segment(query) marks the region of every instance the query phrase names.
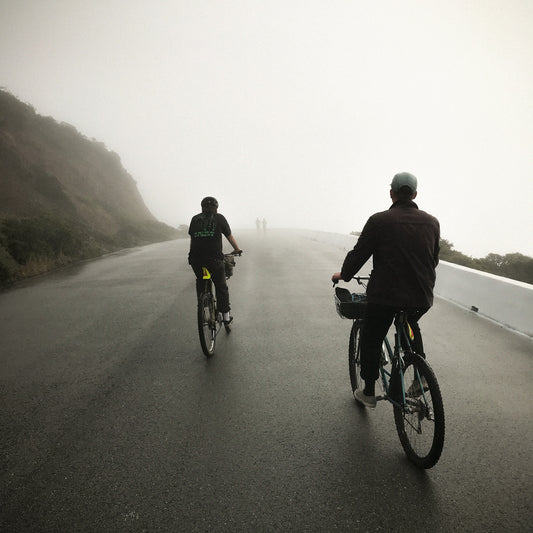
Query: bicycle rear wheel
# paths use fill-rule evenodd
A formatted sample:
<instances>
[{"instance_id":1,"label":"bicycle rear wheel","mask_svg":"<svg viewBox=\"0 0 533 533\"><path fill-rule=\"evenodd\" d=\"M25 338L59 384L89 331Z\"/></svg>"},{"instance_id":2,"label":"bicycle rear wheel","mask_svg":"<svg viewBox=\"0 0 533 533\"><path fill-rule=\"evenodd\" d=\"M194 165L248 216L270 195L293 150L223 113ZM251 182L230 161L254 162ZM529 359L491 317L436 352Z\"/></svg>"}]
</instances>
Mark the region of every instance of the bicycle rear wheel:
<instances>
[{"instance_id":1,"label":"bicycle rear wheel","mask_svg":"<svg viewBox=\"0 0 533 533\"><path fill-rule=\"evenodd\" d=\"M394 418L399 438L408 459L421 468L430 468L437 463L443 450L445 431L444 411L441 393L436 377L428 363L416 354L407 354L404 358L404 369L405 405L403 400L400 371L398 367L391 379L391 392L395 401L394 406Z\"/></svg>"},{"instance_id":2,"label":"bicycle rear wheel","mask_svg":"<svg viewBox=\"0 0 533 533\"><path fill-rule=\"evenodd\" d=\"M363 320L354 320L350 335L348 355L349 361L349 370L352 392L355 392L356 388L364 388L364 382L361 376L361 360L360 347L361 329L363 326ZM375 384L375 392L376 396L383 396L384 392L381 376L379 377ZM384 348L382 348L382 363L384 359Z\"/></svg>"},{"instance_id":3,"label":"bicycle rear wheel","mask_svg":"<svg viewBox=\"0 0 533 533\"><path fill-rule=\"evenodd\" d=\"M199 296L198 303L198 310L197 314L198 320L198 329L202 350L206 357L213 355L215 350L216 330L216 318L214 306L214 298L212 292L204 292Z\"/></svg>"}]
</instances>

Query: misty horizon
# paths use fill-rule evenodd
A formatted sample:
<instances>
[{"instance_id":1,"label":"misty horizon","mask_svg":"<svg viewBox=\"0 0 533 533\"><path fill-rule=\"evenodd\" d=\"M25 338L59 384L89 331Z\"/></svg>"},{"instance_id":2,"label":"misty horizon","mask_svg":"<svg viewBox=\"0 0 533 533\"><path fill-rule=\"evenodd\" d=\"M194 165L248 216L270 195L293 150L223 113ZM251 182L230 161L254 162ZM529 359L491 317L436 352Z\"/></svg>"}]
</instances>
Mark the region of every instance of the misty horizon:
<instances>
[{"instance_id":1,"label":"misty horizon","mask_svg":"<svg viewBox=\"0 0 533 533\"><path fill-rule=\"evenodd\" d=\"M97 140L119 155L126 170L132 175L149 210L161 221L176 227L190 222L204 196L217 196L221 211L235 228L253 228L257 217L266 218L270 228L292 227L346 234L361 230L369 216L390 206L389 185L395 172L410 171L419 178L417 205L440 219L442 237L455 245L455 249L473 257L519 252L533 257L529 230L533 224L533 153L533 111L530 103L533 84L533 37L529 28L533 5L527 1L430 4L416 2L367 4L341 1L278 2L237 1L202 3L164 1L153 6L132 4L122 0L91 4L5 0L0 25L0 85L41 114L74 125L83 135Z\"/></svg>"}]
</instances>

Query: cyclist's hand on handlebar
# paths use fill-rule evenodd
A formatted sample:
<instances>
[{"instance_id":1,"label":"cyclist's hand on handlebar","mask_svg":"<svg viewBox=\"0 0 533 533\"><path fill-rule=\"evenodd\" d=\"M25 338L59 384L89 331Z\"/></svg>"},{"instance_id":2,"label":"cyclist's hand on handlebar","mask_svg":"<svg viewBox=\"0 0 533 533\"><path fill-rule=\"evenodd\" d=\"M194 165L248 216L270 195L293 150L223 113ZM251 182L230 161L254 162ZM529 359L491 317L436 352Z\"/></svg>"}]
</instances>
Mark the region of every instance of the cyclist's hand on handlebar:
<instances>
[{"instance_id":1,"label":"cyclist's hand on handlebar","mask_svg":"<svg viewBox=\"0 0 533 533\"><path fill-rule=\"evenodd\" d=\"M333 274L331 279L334 285L338 283L338 282L342 280L341 273L339 272L337 272Z\"/></svg>"},{"instance_id":2,"label":"cyclist's hand on handlebar","mask_svg":"<svg viewBox=\"0 0 533 533\"><path fill-rule=\"evenodd\" d=\"M233 250L231 253L231 255L234 255L241 256L243 252L244 251L240 249L238 250Z\"/></svg>"}]
</instances>

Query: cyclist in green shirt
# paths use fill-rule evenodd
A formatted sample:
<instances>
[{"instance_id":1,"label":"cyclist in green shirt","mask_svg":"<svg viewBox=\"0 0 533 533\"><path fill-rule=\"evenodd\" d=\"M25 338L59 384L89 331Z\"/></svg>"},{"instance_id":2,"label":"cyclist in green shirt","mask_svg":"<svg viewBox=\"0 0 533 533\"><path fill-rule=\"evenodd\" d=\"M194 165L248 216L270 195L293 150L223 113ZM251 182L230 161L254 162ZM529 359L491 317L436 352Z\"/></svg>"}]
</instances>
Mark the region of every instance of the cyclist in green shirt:
<instances>
[{"instance_id":1,"label":"cyclist in green shirt","mask_svg":"<svg viewBox=\"0 0 533 533\"><path fill-rule=\"evenodd\" d=\"M235 252L242 252L232 234L229 224L224 216L218 212L218 201L213 197L205 197L201 203L202 212L192 217L189 227L190 243L189 262L197 278L196 283L197 295L201 291L203 274L202 267L207 267L211 274L215 287L219 312L223 313L223 319L226 325L230 324L233 318L230 314L229 292L225 277L224 258L222 243L222 234L226 237Z\"/></svg>"}]
</instances>

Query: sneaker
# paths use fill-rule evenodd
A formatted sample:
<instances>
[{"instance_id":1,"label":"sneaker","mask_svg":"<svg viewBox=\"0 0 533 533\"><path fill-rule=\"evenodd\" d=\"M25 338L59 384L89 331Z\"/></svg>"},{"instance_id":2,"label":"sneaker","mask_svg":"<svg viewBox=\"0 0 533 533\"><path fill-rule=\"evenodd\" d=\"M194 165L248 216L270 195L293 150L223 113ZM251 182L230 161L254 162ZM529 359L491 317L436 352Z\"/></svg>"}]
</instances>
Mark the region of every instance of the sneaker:
<instances>
[{"instance_id":1,"label":"sneaker","mask_svg":"<svg viewBox=\"0 0 533 533\"><path fill-rule=\"evenodd\" d=\"M413 397L417 397L421 395L422 393L420 386L420 381L419 379L415 379L408 389L407 391L407 395ZM427 392L429 389L426 378L425 376L422 376L421 379L424 392Z\"/></svg>"},{"instance_id":2,"label":"sneaker","mask_svg":"<svg viewBox=\"0 0 533 533\"><path fill-rule=\"evenodd\" d=\"M355 390L354 395L355 400L356 400L360 403L366 407L371 408L375 408L377 403L376 397L374 396L367 396L364 392L363 390L359 388Z\"/></svg>"},{"instance_id":3,"label":"sneaker","mask_svg":"<svg viewBox=\"0 0 533 533\"><path fill-rule=\"evenodd\" d=\"M231 316L230 315L229 320L225 320L223 321L225 326L228 327L233 321L233 317Z\"/></svg>"}]
</instances>

